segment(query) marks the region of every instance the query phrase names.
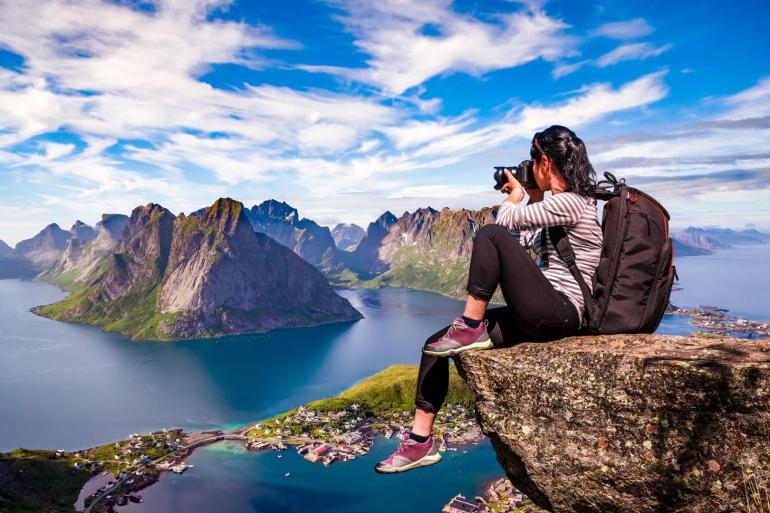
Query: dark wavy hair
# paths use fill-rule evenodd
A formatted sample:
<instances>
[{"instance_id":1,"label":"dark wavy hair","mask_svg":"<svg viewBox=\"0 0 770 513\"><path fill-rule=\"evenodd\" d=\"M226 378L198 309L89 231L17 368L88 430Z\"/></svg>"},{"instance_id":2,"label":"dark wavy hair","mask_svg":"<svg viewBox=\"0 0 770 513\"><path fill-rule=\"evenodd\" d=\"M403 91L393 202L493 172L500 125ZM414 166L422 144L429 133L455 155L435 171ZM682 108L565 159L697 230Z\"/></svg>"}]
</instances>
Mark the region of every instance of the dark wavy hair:
<instances>
[{"instance_id":1,"label":"dark wavy hair","mask_svg":"<svg viewBox=\"0 0 770 513\"><path fill-rule=\"evenodd\" d=\"M589 160L584 142L571 130L563 126L554 125L534 135L530 152L531 158L539 162L544 152L552 160L568 184L568 191L574 192L582 196L595 197L595 171Z\"/></svg>"}]
</instances>

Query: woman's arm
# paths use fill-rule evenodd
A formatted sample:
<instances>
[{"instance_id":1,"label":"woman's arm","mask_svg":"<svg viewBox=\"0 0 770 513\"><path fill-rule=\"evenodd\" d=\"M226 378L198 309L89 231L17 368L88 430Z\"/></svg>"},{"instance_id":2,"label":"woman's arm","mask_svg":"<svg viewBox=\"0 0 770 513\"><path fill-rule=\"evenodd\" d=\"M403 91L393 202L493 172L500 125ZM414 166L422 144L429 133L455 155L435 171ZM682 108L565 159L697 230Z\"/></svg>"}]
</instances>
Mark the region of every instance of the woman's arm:
<instances>
[{"instance_id":1,"label":"woman's arm","mask_svg":"<svg viewBox=\"0 0 770 513\"><path fill-rule=\"evenodd\" d=\"M513 195L518 189L513 191L500 205L495 222L511 230L519 231L536 229L549 226L566 225L564 226L575 225L578 221L585 207L585 201L575 193L561 193L553 195L544 200L524 205L520 204L523 192Z\"/></svg>"}]
</instances>

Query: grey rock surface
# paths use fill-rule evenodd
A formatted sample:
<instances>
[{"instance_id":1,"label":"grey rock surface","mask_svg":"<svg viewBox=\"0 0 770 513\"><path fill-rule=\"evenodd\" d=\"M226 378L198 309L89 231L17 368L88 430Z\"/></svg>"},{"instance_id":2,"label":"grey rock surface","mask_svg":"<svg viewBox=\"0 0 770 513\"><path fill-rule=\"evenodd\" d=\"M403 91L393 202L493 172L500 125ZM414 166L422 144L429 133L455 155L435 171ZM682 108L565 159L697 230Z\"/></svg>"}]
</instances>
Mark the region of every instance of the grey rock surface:
<instances>
[{"instance_id":1,"label":"grey rock surface","mask_svg":"<svg viewBox=\"0 0 770 513\"><path fill-rule=\"evenodd\" d=\"M512 348L466 353L459 358L458 368L476 397L477 418L485 434L489 435L500 462L514 485L543 507L557 513L618 512L628 513L749 511L752 489L770 484L770 340L717 339L646 335L616 335L569 338L554 342L521 344Z\"/></svg>"}]
</instances>

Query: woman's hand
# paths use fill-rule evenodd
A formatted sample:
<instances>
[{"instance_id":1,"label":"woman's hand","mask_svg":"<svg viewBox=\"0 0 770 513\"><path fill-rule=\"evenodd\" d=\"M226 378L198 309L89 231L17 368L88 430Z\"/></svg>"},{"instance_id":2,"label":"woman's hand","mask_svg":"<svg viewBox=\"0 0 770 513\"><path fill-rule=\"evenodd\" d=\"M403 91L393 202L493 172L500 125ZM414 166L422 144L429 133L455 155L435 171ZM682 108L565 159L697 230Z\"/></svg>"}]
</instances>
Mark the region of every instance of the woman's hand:
<instances>
[{"instance_id":1,"label":"woman's hand","mask_svg":"<svg viewBox=\"0 0 770 513\"><path fill-rule=\"evenodd\" d=\"M530 204L542 201L544 197L544 191L538 188L529 189L529 188L525 190L529 196L528 204Z\"/></svg>"},{"instance_id":2,"label":"woman's hand","mask_svg":"<svg viewBox=\"0 0 770 513\"><path fill-rule=\"evenodd\" d=\"M519 203L523 198L525 194L525 190L520 183L508 169L503 170L508 182L501 187L501 191L509 194L505 201L509 201L515 203Z\"/></svg>"},{"instance_id":3,"label":"woman's hand","mask_svg":"<svg viewBox=\"0 0 770 513\"><path fill-rule=\"evenodd\" d=\"M510 193L517 188L521 188L523 191L523 187L513 174L511 173L509 169L504 169L503 171L508 181L501 187L501 192L506 193Z\"/></svg>"}]
</instances>

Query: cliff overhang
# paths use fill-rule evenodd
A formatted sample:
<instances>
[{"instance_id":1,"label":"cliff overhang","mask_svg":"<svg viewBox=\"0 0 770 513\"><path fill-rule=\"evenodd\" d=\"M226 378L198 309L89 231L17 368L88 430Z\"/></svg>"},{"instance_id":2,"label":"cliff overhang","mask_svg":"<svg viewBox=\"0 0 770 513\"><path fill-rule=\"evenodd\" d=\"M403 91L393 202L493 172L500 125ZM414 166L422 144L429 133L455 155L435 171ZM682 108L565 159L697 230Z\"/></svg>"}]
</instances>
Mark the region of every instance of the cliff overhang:
<instances>
[{"instance_id":1,"label":"cliff overhang","mask_svg":"<svg viewBox=\"0 0 770 513\"><path fill-rule=\"evenodd\" d=\"M541 507L556 512L696 512L749 511L765 498L751 495L770 484L770 340L758 340L640 335L615 335L571 338L545 343L527 343L504 349L467 353L458 358L458 369L476 396L477 417L484 433L490 437L499 461L514 484Z\"/></svg>"}]
</instances>

